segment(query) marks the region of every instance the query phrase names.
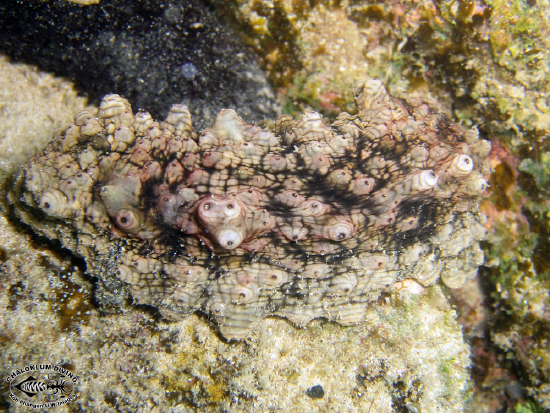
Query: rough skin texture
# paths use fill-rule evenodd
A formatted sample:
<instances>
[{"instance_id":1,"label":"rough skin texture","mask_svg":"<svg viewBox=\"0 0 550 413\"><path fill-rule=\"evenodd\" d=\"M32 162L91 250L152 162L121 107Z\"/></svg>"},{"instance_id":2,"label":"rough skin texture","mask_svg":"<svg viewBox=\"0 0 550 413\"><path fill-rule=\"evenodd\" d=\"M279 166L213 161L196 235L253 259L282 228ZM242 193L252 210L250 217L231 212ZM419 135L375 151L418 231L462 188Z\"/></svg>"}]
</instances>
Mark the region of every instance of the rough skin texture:
<instances>
[{"instance_id":1,"label":"rough skin texture","mask_svg":"<svg viewBox=\"0 0 550 413\"><path fill-rule=\"evenodd\" d=\"M398 280L410 279L427 286L440 278L448 287L457 287L475 274L484 257L477 242L485 235L476 203L486 188L488 141L479 140L476 129L465 131L437 112L436 103L390 97L379 80L370 79L355 86L358 115L341 114L330 128L317 113L307 113L296 121L283 114L277 121L274 134L243 122L233 110L222 110L213 126L196 135L189 112L184 105L175 105L164 122L155 122L147 112L132 113L129 103L117 95L106 95L96 117L85 111L77 115L73 126L57 131L47 149L21 168L9 197L19 217L37 232L60 243L86 260L89 273L98 278L98 301L104 305L124 305L129 292L135 303L155 306L167 318L177 319L201 309L218 322L221 333L228 339L243 339L261 316L280 315L301 326L320 316L348 325L362 321L367 305Z\"/></svg>"}]
</instances>

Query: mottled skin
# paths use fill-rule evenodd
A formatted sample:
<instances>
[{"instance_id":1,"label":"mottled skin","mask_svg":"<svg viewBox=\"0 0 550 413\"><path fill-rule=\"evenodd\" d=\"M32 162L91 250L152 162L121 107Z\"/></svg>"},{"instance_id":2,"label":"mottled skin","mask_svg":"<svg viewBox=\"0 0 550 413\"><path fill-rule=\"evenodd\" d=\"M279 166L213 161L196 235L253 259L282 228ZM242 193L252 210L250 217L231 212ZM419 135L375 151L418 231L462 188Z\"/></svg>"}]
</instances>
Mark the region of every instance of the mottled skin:
<instances>
[{"instance_id":1,"label":"mottled skin","mask_svg":"<svg viewBox=\"0 0 550 413\"><path fill-rule=\"evenodd\" d=\"M231 110L222 110L214 126L195 134L188 109L176 104L164 122L155 122L145 111L133 115L127 101L114 94L104 97L97 118L85 111L77 115L74 126L58 131L49 147L21 169L10 197L20 218L46 237L60 240L62 244L87 260L89 272L100 279L100 301L121 303L129 291L135 302L153 305L166 317L177 318L200 309L213 315L225 337L243 339L258 318L277 314L301 325L316 317L326 317L345 324L360 322L366 306L396 281L410 278L427 286L440 276L447 285L456 288L475 273L483 258L477 241L484 236L476 201L485 192L489 141L479 140L475 129L466 132L439 113L434 105L417 99L402 100L389 96L380 82L372 78L355 86L358 115L340 114L332 127L326 126L319 114L309 112L296 121L285 115L278 118L274 133L247 124Z\"/></svg>"}]
</instances>

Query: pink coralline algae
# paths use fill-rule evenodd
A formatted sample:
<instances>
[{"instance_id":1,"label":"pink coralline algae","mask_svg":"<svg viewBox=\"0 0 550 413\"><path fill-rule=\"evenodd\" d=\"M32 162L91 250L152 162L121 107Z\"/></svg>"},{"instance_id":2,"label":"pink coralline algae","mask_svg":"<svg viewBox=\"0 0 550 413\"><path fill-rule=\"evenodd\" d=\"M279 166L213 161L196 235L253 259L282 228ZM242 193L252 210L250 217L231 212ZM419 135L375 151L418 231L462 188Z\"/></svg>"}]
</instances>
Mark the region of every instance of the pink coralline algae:
<instances>
[{"instance_id":1,"label":"pink coralline algae","mask_svg":"<svg viewBox=\"0 0 550 413\"><path fill-rule=\"evenodd\" d=\"M185 105L174 105L164 123L153 120L147 112L132 113L129 102L115 94L104 97L96 117L87 111L79 113L70 127L58 131L46 149L21 168L9 197L17 215L38 233L61 244L86 260L88 272L98 280L98 301L104 305L124 305L130 294L134 303L155 306L165 318L177 319L199 310L212 315L226 339L243 339L259 318L277 314L301 326L320 316L348 325L362 321L368 305L397 281L412 280L426 286L440 278L448 287L457 287L475 274L484 257L477 242L484 237L483 216L478 213L477 202L485 190L490 142L479 139L476 128L466 131L438 112L435 102L390 97L380 81L371 79L355 85L357 116L342 112L330 128L317 113L306 113L297 121L284 114L277 119L274 133L246 123L232 110L222 110L213 126L198 134L193 130L190 113Z\"/></svg>"}]
</instances>

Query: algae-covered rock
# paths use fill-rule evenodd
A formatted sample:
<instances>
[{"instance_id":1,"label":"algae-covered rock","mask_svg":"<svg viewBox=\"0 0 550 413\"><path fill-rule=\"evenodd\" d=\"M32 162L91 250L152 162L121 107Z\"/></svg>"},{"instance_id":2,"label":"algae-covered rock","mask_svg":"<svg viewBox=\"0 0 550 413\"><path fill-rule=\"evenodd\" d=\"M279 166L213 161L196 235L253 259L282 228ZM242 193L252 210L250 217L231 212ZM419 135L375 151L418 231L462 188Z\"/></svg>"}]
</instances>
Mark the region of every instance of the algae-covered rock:
<instances>
[{"instance_id":1,"label":"algae-covered rock","mask_svg":"<svg viewBox=\"0 0 550 413\"><path fill-rule=\"evenodd\" d=\"M490 134L502 134L512 144L525 143L531 136L542 140L550 122L548 97L550 56L548 41L550 6L547 1L530 2L519 0L510 2L497 0L484 2L473 1L432 3L413 0L375 4L364 0L305 2L261 0L235 0L224 6L240 22L245 38L264 58L264 65L274 81L288 97L288 102L322 109L325 113L335 115L339 109L349 107L353 96L343 93L343 84L349 79L360 79L365 73L383 80L391 93L416 92L438 96L463 121L481 125Z\"/></svg>"},{"instance_id":2,"label":"algae-covered rock","mask_svg":"<svg viewBox=\"0 0 550 413\"><path fill-rule=\"evenodd\" d=\"M420 77L417 72L426 70L417 59L407 59L401 50L407 38L415 33L423 17L430 14L433 10L424 10L421 4L413 2L388 2L384 4L370 4L358 1L335 1L305 2L261 0L236 0L219 5L238 22L237 26L246 40L263 58L263 65L286 104L285 109L289 111L296 107L300 112L309 108L322 111L325 115L335 116L342 110L353 110L353 95L347 91L347 83L361 80L366 75L382 79L392 94L405 92L409 83L408 78Z\"/></svg>"},{"instance_id":3,"label":"algae-covered rock","mask_svg":"<svg viewBox=\"0 0 550 413\"><path fill-rule=\"evenodd\" d=\"M525 376L526 393L534 399L539 407L546 409L550 407L550 394L547 386L550 381L548 334L550 330L550 299L548 293L550 289L550 206L548 186L544 184L546 180L547 156L543 153L538 162L527 159L520 161L509 156L500 164L493 175L492 181L505 189L493 202L482 207L483 211L488 215L493 231L488 237L487 259L493 266L490 273L496 290L492 293L495 300L495 325L492 332L492 337L497 346L506 353L509 359L516 359Z\"/></svg>"}]
</instances>

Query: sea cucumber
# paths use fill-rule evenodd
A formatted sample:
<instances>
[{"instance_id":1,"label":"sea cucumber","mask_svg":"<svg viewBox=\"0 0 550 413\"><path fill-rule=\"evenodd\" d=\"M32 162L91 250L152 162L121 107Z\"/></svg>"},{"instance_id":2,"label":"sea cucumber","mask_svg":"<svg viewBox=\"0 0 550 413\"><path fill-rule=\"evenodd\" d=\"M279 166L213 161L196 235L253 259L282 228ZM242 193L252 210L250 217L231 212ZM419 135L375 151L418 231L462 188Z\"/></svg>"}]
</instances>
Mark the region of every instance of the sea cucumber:
<instances>
[{"instance_id":1,"label":"sea cucumber","mask_svg":"<svg viewBox=\"0 0 550 413\"><path fill-rule=\"evenodd\" d=\"M133 114L129 103L117 94L104 97L96 117L85 110L77 115L73 125L58 131L46 149L20 168L9 197L17 216L37 233L56 241L86 260L88 273L98 279L98 301L105 305L122 305L130 295L134 303L152 305L166 318L177 319L199 310L211 315L227 339L244 339L259 318L274 315L284 317L300 326L315 318L324 317L347 326L362 321L366 308L397 281L411 279L426 286L440 278L448 287L460 287L466 278L474 276L484 257L478 242L486 234L477 204L487 187L489 141L480 139L475 128L466 131L439 112L436 102L391 97L379 80L369 79L354 86L357 115L341 113L330 127L318 113L307 113L296 120L281 114L271 132L246 123L232 110L221 110L214 125L197 134L192 127L190 111L183 105L174 105L164 122L155 121L146 111Z\"/></svg>"}]
</instances>

